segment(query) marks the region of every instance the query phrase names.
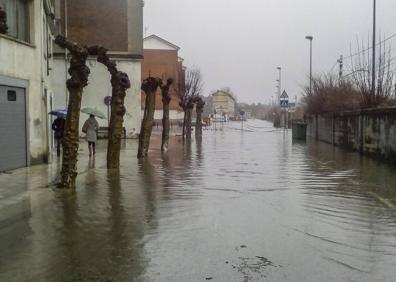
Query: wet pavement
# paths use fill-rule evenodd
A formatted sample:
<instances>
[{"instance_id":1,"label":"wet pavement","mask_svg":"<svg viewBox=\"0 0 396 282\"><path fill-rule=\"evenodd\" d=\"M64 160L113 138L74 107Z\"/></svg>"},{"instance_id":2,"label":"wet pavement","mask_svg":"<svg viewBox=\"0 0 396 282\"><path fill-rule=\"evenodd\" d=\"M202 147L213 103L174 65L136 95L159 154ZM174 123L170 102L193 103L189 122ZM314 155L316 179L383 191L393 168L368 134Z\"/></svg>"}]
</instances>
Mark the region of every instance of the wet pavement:
<instances>
[{"instance_id":1,"label":"wet pavement","mask_svg":"<svg viewBox=\"0 0 396 282\"><path fill-rule=\"evenodd\" d=\"M217 131L205 131L203 141L184 145L177 136L172 139L169 153L161 156L159 138L154 136L149 159L140 163L136 158L137 140L130 140L125 143L122 154L122 167L119 173L108 173L105 167L105 143L101 143L95 161L89 159L84 143L81 147L79 165L78 188L76 192L53 190L52 185L60 167L60 162L13 171L0 176L0 281L293 281L310 282L325 281L388 282L396 280L396 167L324 144L292 142L291 133L273 129L269 123L249 120L242 133L239 124L228 123Z\"/></svg>"}]
</instances>

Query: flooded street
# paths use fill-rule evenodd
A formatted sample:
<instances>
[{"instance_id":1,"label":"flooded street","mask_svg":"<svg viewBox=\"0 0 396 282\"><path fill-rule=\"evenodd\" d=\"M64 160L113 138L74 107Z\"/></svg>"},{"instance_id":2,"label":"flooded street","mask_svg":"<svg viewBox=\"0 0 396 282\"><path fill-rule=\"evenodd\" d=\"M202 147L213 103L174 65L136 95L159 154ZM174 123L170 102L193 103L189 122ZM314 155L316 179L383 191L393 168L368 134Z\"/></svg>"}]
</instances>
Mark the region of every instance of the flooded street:
<instances>
[{"instance_id":1,"label":"flooded street","mask_svg":"<svg viewBox=\"0 0 396 282\"><path fill-rule=\"evenodd\" d=\"M386 282L396 281L396 167L321 143L293 143L291 133L273 129L270 123L250 120L241 132L239 123L226 124L217 131L205 131L202 143L183 144L179 138L174 137L170 143L170 150L167 156L161 156L159 136L153 138L149 159L140 163L136 158L137 140L128 140L124 146L119 174L107 172L105 160L105 143L101 143L95 162L89 160L85 143L81 144L76 192L53 190L51 185L60 167L59 162L14 171L8 174L0 174L0 281L294 281L308 282L327 281Z\"/></svg>"}]
</instances>

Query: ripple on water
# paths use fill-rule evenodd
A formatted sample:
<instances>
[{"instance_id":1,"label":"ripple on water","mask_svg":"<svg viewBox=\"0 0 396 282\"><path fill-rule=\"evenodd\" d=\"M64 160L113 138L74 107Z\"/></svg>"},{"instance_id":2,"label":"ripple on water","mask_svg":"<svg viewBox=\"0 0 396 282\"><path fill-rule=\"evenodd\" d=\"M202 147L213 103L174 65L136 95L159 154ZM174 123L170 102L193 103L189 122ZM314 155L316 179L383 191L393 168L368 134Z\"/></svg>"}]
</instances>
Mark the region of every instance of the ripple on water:
<instances>
[{"instance_id":1,"label":"ripple on water","mask_svg":"<svg viewBox=\"0 0 396 282\"><path fill-rule=\"evenodd\" d=\"M242 132L240 123L230 123L220 131L206 131L202 144L194 141L190 144L183 144L179 138L172 138L169 154L161 154L159 136L154 134L149 158L145 161L136 161L136 141L128 139L121 157L123 166L118 174L108 173L105 167L105 143L101 143L94 169L84 150L80 154L77 192L53 191L46 187L55 177L59 164L18 171L13 175L0 175L0 183L7 183L7 189L0 185L0 279L8 282L16 277L21 281L198 281L213 277L213 281L243 281L245 276L254 281L368 281L393 281L396 252L396 210L391 207L396 195L393 188L396 181L396 170L389 166L384 166L324 144L308 143L292 143L291 134L280 130L274 130L270 124L260 121L249 121ZM269 261L284 267L270 267ZM229 271L233 264L236 271Z\"/></svg>"}]
</instances>

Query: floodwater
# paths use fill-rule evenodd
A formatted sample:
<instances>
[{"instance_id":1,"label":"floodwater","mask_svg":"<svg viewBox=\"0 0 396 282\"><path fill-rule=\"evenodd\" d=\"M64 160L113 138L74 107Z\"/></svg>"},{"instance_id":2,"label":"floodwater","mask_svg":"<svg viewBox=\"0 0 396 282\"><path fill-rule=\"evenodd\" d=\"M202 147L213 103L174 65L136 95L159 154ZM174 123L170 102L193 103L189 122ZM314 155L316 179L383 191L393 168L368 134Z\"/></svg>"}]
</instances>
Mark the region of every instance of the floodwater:
<instances>
[{"instance_id":1,"label":"floodwater","mask_svg":"<svg viewBox=\"0 0 396 282\"><path fill-rule=\"evenodd\" d=\"M50 166L37 166L0 175L0 281L289 281L313 282L324 281L388 282L396 280L396 167L324 144L292 142L291 133L273 129L269 123L258 121L249 121L241 132L239 123L231 123L221 127L216 131L205 131L202 143L194 141L184 146L177 137L171 140L171 151L163 157L159 151L159 138L154 136L149 160L141 162L136 160L137 141L127 141L122 152L122 168L119 173L108 173L105 167L105 143L94 161L89 161L84 143L81 148L79 164L78 188L76 192L53 190L51 183L56 177L60 164L56 161Z\"/></svg>"}]
</instances>

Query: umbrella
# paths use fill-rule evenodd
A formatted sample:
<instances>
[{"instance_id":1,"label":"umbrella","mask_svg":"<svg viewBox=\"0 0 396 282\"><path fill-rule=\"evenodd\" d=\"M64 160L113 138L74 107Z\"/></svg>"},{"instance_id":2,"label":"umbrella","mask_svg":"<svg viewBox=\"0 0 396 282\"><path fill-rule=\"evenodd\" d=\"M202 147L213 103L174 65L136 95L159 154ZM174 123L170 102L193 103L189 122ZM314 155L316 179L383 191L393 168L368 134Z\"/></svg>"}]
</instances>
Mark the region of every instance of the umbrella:
<instances>
[{"instance_id":1,"label":"umbrella","mask_svg":"<svg viewBox=\"0 0 396 282\"><path fill-rule=\"evenodd\" d=\"M53 110L50 112L48 114L56 116L65 117L67 116L67 110L65 109L56 109L58 110Z\"/></svg>"},{"instance_id":2,"label":"umbrella","mask_svg":"<svg viewBox=\"0 0 396 282\"><path fill-rule=\"evenodd\" d=\"M85 107L87 108L84 108L80 111L82 112L89 115L93 115L97 117L102 119L106 119L106 115L100 111L95 108Z\"/></svg>"}]
</instances>

